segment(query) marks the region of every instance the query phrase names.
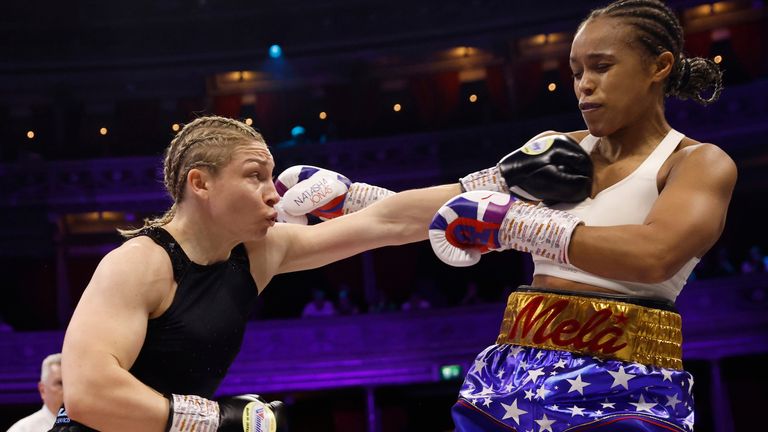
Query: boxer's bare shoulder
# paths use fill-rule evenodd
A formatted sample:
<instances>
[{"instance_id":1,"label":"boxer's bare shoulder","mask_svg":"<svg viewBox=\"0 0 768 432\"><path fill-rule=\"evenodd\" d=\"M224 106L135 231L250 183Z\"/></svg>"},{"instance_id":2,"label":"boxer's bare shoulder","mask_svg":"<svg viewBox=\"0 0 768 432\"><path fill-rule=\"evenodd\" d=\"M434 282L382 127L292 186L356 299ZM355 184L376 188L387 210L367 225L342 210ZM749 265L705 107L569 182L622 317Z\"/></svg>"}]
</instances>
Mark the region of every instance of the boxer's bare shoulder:
<instances>
[{"instance_id":1,"label":"boxer's bare shoulder","mask_svg":"<svg viewBox=\"0 0 768 432\"><path fill-rule=\"evenodd\" d=\"M145 236L138 236L128 240L122 245L107 254L100 262L86 290L87 292L98 291L110 296L120 297L124 296L139 297L146 303L148 310L154 314L170 295L174 286L173 272L171 262L166 252L150 238Z\"/></svg>"},{"instance_id":2,"label":"boxer's bare shoulder","mask_svg":"<svg viewBox=\"0 0 768 432\"><path fill-rule=\"evenodd\" d=\"M667 182L679 176L691 176L692 180L708 179L712 190L728 190L728 198L737 178L737 167L732 158L723 150L715 144L700 142L686 138L674 154L672 154L659 171L660 185L659 190L663 189Z\"/></svg>"}]
</instances>

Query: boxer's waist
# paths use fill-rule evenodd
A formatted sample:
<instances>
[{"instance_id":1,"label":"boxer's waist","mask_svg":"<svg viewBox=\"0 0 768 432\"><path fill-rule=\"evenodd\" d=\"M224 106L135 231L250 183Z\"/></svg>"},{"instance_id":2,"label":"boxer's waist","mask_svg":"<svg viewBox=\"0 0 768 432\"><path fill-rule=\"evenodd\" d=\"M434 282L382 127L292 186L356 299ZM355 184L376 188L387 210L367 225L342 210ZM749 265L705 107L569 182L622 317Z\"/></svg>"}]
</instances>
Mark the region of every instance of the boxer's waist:
<instances>
[{"instance_id":1,"label":"boxer's waist","mask_svg":"<svg viewBox=\"0 0 768 432\"><path fill-rule=\"evenodd\" d=\"M646 299L626 298L619 296L603 295L587 296L525 288L520 288L509 296L497 343L570 351L603 358L609 358L669 368L682 369L682 340L680 315L674 311L673 305Z\"/></svg>"}]
</instances>

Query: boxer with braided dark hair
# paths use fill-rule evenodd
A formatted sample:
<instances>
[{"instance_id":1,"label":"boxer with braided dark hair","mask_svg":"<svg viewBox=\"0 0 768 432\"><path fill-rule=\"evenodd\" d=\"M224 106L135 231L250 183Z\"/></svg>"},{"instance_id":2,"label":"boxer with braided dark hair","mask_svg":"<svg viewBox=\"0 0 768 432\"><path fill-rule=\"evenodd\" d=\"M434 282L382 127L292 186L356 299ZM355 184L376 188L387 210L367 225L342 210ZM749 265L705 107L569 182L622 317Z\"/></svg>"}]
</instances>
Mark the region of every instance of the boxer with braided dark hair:
<instances>
[{"instance_id":1,"label":"boxer with braided dark hair","mask_svg":"<svg viewBox=\"0 0 768 432\"><path fill-rule=\"evenodd\" d=\"M671 53L674 59L665 87L665 95L672 96L682 99L692 99L706 106L717 100L722 90L722 73L718 65L709 59L697 57L693 58L685 57L682 52L684 42L683 29L675 14L664 4L655 0L626 0L613 3L603 8L592 11L579 28L600 17L617 18L634 29L630 43L640 45L651 58L667 52ZM711 95L707 97L704 92L711 89Z\"/></svg>"},{"instance_id":2,"label":"boxer with braided dark hair","mask_svg":"<svg viewBox=\"0 0 768 432\"><path fill-rule=\"evenodd\" d=\"M452 413L458 431L502 430L575 431L597 430L636 431L691 431L694 424L693 377L682 368L681 319L673 304L698 260L720 237L737 175L734 161L717 146L688 138L668 125L664 110L665 96L694 100L705 105L717 100L722 88L721 72L712 60L683 57L683 31L672 10L658 0L622 0L592 12L580 25L571 46L570 59L574 89L587 130L567 133L589 153L595 168L590 197L575 203L533 206L505 194L469 192L450 200L433 219L430 234L434 250L442 260L454 266L472 265L486 251L512 249L532 253L535 265L532 286L520 288L509 297L497 342L479 354L468 372Z\"/></svg>"},{"instance_id":3,"label":"boxer with braided dark hair","mask_svg":"<svg viewBox=\"0 0 768 432\"><path fill-rule=\"evenodd\" d=\"M680 317L673 304L696 263L720 236L736 179L736 167L730 157L717 146L687 138L669 125L663 108L667 95L707 105L717 99L722 89L722 74L711 60L683 56L683 30L673 11L658 0L625 0L592 12L579 26L569 54L574 88L587 129L565 133L545 131L495 165L461 178L462 194L443 205L430 224L430 239L438 257L452 266L473 265L484 252L513 249L533 254L535 265L533 284L511 293L497 342L479 354L468 372L452 414L458 431L514 430L571 431L592 429L631 431L684 431L693 429L693 377L682 368ZM350 181L340 174L308 165L286 169L277 179L286 212L297 217L309 212L326 219L357 212L392 192ZM311 200L317 190L326 192L323 199ZM536 197L544 201L536 206L528 202Z\"/></svg>"}]
</instances>

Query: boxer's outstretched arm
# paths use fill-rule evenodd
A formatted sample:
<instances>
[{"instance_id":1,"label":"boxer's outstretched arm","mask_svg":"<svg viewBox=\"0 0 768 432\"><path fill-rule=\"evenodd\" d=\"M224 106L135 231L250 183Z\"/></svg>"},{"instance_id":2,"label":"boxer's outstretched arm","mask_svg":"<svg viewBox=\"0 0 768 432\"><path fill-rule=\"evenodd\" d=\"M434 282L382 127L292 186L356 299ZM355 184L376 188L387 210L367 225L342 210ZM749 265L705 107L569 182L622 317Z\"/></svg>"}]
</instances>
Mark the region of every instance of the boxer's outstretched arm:
<instances>
[{"instance_id":1,"label":"boxer's outstretched arm","mask_svg":"<svg viewBox=\"0 0 768 432\"><path fill-rule=\"evenodd\" d=\"M428 234L428 226L437 209L446 201L462 191L457 183L401 192L386 198L360 211L315 225L309 226L279 224L272 228L261 245L249 245L249 255L257 262L264 260L268 262L254 266L262 268L253 273L260 288L275 274L314 268L378 247L403 244L425 240Z\"/></svg>"},{"instance_id":2,"label":"boxer's outstretched arm","mask_svg":"<svg viewBox=\"0 0 768 432\"><path fill-rule=\"evenodd\" d=\"M103 432L116 431L164 431L169 411L168 400L128 373L142 346L150 313L159 306L172 287L173 279L171 265L164 251L146 237L140 237L127 242L104 257L98 266L77 307L67 330L63 346L62 375L64 386L64 403L69 415L73 420Z\"/></svg>"},{"instance_id":3,"label":"boxer's outstretched arm","mask_svg":"<svg viewBox=\"0 0 768 432\"><path fill-rule=\"evenodd\" d=\"M729 156L715 145L703 144L683 150L688 152L673 168L660 195L643 224L606 227L579 226L574 231L570 242L569 257L572 264L582 269L604 277L649 283L658 283L671 277L691 258L700 257L716 242L723 230L728 206L737 176L736 166Z\"/></svg>"}]
</instances>

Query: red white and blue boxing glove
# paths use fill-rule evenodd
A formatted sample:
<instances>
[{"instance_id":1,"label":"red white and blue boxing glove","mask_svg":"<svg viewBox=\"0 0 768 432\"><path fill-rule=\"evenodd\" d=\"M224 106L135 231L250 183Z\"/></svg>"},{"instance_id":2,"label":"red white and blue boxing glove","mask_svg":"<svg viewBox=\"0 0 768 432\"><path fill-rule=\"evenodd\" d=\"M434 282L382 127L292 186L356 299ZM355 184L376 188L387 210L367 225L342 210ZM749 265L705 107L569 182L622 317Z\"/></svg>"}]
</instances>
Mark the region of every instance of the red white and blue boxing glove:
<instances>
[{"instance_id":1,"label":"red white and blue boxing glove","mask_svg":"<svg viewBox=\"0 0 768 432\"><path fill-rule=\"evenodd\" d=\"M462 267L474 265L480 260L482 254L491 251L513 249L545 257L560 263L568 263L568 248L572 232L581 222L578 218L564 211L555 210L542 205L534 205L521 201L506 193L478 190L463 193L451 199L438 210L429 227L429 237L434 253L444 262L453 266Z\"/></svg>"},{"instance_id":2,"label":"red white and blue boxing glove","mask_svg":"<svg viewBox=\"0 0 768 432\"><path fill-rule=\"evenodd\" d=\"M571 202L580 202L590 196L593 173L593 163L588 153L574 140L563 134L554 134L534 138L521 147L502 158L496 166L472 173L459 179L463 191L486 190L514 194L528 200L543 201L548 203Z\"/></svg>"},{"instance_id":3,"label":"red white and blue boxing glove","mask_svg":"<svg viewBox=\"0 0 768 432\"><path fill-rule=\"evenodd\" d=\"M275 183L275 187L282 198L276 207L279 214L278 219L282 221L297 223L306 223L306 214L311 214L323 220L327 220L357 211L368 206L377 201L395 193L387 189L359 182L352 182L345 176L330 170L307 165L297 165L287 169L280 174Z\"/></svg>"}]
</instances>

